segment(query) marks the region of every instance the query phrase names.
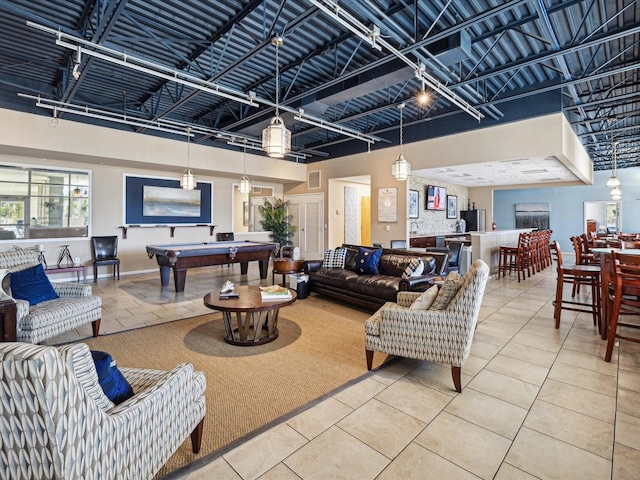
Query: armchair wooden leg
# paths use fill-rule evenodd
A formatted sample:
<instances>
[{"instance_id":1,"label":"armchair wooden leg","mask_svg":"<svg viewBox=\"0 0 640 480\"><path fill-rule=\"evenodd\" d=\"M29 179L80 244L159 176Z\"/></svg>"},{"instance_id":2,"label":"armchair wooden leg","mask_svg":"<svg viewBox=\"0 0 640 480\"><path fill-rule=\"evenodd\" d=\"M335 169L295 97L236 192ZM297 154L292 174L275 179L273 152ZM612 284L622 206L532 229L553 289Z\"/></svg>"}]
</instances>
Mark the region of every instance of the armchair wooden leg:
<instances>
[{"instance_id":1,"label":"armchair wooden leg","mask_svg":"<svg viewBox=\"0 0 640 480\"><path fill-rule=\"evenodd\" d=\"M92 322L93 337L97 337L98 336L100 327L101 319L99 319L97 320Z\"/></svg>"},{"instance_id":2,"label":"armchair wooden leg","mask_svg":"<svg viewBox=\"0 0 640 480\"><path fill-rule=\"evenodd\" d=\"M373 354L375 353L371 350L365 350L366 354L367 367L369 371L372 367Z\"/></svg>"},{"instance_id":3,"label":"armchair wooden leg","mask_svg":"<svg viewBox=\"0 0 640 480\"><path fill-rule=\"evenodd\" d=\"M191 434L192 450L195 454L199 453L201 447L203 431L204 417L196 427Z\"/></svg>"},{"instance_id":4,"label":"armchair wooden leg","mask_svg":"<svg viewBox=\"0 0 640 480\"><path fill-rule=\"evenodd\" d=\"M462 388L461 387L461 367L459 367L452 365L451 367L453 382L454 382L455 390L459 393L461 393Z\"/></svg>"}]
</instances>

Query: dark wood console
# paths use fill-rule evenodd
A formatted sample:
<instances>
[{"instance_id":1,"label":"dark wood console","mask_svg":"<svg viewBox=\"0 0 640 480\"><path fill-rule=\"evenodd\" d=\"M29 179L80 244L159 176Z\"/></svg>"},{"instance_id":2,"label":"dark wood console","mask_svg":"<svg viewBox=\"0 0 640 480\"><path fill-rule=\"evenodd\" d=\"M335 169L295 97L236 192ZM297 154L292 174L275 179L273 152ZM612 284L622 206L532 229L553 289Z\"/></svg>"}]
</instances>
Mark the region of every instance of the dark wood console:
<instances>
[{"instance_id":1,"label":"dark wood console","mask_svg":"<svg viewBox=\"0 0 640 480\"><path fill-rule=\"evenodd\" d=\"M410 238L410 247L415 248L440 247L446 246L444 240L459 237L465 237L465 239L470 240L470 235L461 233L443 233L441 234L433 234L417 236Z\"/></svg>"}]
</instances>

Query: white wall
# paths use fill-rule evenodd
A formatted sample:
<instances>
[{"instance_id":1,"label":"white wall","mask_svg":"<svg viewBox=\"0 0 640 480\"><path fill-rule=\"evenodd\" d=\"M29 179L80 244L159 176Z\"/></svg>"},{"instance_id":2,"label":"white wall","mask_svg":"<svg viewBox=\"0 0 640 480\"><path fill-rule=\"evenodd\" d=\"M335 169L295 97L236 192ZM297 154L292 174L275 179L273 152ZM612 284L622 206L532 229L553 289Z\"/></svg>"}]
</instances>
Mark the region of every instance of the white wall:
<instances>
[{"instance_id":1,"label":"white wall","mask_svg":"<svg viewBox=\"0 0 640 480\"><path fill-rule=\"evenodd\" d=\"M576 137L567 130L568 123L562 112L540 117L417 142L404 145L403 154L411 164L413 171L444 166L518 159L528 157L542 157L554 155L578 176L583 184L592 182L591 162L582 146L575 143ZM396 180L391 174L391 166L400 151L398 146L367 152L364 146L362 153L315 163L308 166L310 171L321 170L322 192L328 192L328 181L332 179L363 175L371 175L371 241L389 244L392 239L406 238L409 230L407 212L408 187L407 182ZM398 200L397 223L378 223L377 198L378 188L398 187ZM492 188L468 189L468 195L476 204L476 209L487 209L487 223L492 219ZM285 185L285 194L317 193L319 190L308 190L306 183L293 186ZM446 222L436 228L449 229L451 225ZM435 233L432 226L427 224L426 231ZM330 211L326 210L324 218L330 218ZM459 209L463 206L459 200Z\"/></svg>"},{"instance_id":2,"label":"white wall","mask_svg":"<svg viewBox=\"0 0 640 480\"><path fill-rule=\"evenodd\" d=\"M150 175L148 170L102 165L93 165L74 162L73 167L81 169L87 169L92 172L90 236L111 235L119 235L118 256L121 260L121 273L125 274L158 269L155 260L148 260L145 247L150 244L168 244L210 242L215 240L215 233L221 231L231 231L233 211L232 203L234 179L198 176L196 180L212 182L213 201L212 224L217 225L211 237L208 227L176 227L174 237L170 237L170 229L165 227L128 228L127 239L122 239L122 231L121 227L124 223L124 173L141 176ZM41 243L45 245L45 255L48 263L52 265L56 263L62 245L68 244L73 257L80 257L83 264L91 266L91 249L89 237L79 239L62 239L12 240L0 241L0 251L10 250L15 245L25 249ZM0 155L0 163L36 166L54 166L68 168L69 164L65 162L51 161ZM151 176L179 179L174 172L153 171ZM282 196L283 188L281 184L263 182L264 185L274 188L276 195ZM104 267L100 271L101 275L107 272Z\"/></svg>"}]
</instances>

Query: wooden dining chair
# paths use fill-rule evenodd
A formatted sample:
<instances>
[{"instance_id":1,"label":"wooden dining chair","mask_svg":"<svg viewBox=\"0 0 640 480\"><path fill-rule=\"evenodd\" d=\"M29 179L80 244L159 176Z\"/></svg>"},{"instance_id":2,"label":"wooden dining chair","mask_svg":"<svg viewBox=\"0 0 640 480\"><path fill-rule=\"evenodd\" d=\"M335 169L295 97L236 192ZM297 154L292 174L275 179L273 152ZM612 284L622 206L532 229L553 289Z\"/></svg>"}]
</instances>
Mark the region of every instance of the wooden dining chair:
<instances>
[{"instance_id":1,"label":"wooden dining chair","mask_svg":"<svg viewBox=\"0 0 640 480\"><path fill-rule=\"evenodd\" d=\"M606 328L608 328L607 345L605 356L605 361L610 362L616 338L633 342L640 343L640 337L632 337L618 331L618 327L640 329L640 323L620 322L620 316L640 316L640 298L640 255L633 255L612 251L613 273L607 287L609 305L611 306Z\"/></svg>"},{"instance_id":2,"label":"wooden dining chair","mask_svg":"<svg viewBox=\"0 0 640 480\"><path fill-rule=\"evenodd\" d=\"M557 265L557 276L556 295L553 303L554 309L555 328L559 328L560 324L562 310L591 313L593 318L593 325L597 326L599 333L604 328L601 313L601 286L600 282L601 276L600 267L597 265L564 265L559 243L556 241L551 244L551 250ZM571 300L567 300L563 299L564 284L581 285L585 285L591 287L591 301L587 303Z\"/></svg>"}]
</instances>

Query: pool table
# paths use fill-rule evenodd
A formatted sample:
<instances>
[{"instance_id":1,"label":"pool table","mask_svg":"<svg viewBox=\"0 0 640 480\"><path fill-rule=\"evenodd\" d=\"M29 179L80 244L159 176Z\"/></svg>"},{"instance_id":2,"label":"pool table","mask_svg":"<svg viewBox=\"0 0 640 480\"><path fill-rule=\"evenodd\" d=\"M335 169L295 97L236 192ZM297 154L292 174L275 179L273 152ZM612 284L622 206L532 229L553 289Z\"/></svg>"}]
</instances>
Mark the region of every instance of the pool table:
<instances>
[{"instance_id":1,"label":"pool table","mask_svg":"<svg viewBox=\"0 0 640 480\"><path fill-rule=\"evenodd\" d=\"M150 259L155 256L159 266L162 287L169 284L170 270L173 270L174 284L176 292L184 292L186 277L187 268L227 264L232 263L240 263L242 275L247 275L248 261L259 261L260 278L265 279L267 275L269 259L272 251L276 250L276 243L249 241L224 241L193 244L149 245L145 248Z\"/></svg>"}]
</instances>

